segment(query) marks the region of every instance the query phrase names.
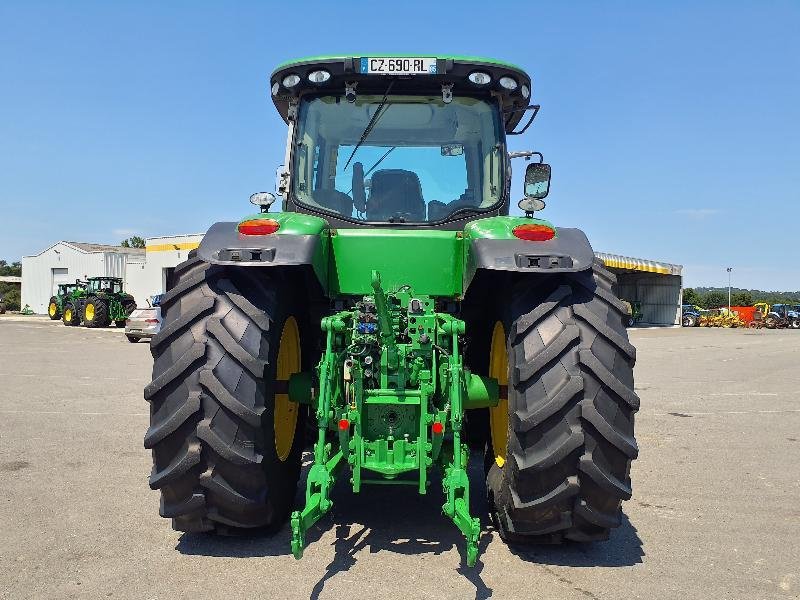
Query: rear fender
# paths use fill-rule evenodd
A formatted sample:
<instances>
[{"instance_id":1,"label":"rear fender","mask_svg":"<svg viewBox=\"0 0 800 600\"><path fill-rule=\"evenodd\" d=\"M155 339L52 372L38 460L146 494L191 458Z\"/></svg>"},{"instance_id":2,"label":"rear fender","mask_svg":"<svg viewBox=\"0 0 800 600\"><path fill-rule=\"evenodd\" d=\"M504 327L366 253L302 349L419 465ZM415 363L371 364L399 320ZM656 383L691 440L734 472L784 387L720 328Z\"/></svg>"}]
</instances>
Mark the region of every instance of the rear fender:
<instances>
[{"instance_id":1,"label":"rear fender","mask_svg":"<svg viewBox=\"0 0 800 600\"><path fill-rule=\"evenodd\" d=\"M465 258L464 289L466 290L478 271L482 269L500 271L539 274L547 274L584 271L591 268L594 260L594 252L585 234L580 229L566 228L555 228L547 221L522 217L501 216L477 220L470 223L465 227ZM531 223L553 227L557 233L553 239L541 242L520 240L513 235L513 230L516 226Z\"/></svg>"},{"instance_id":2,"label":"rear fender","mask_svg":"<svg viewBox=\"0 0 800 600\"><path fill-rule=\"evenodd\" d=\"M261 213L247 217L243 220L260 218L272 219L278 222L281 227L275 233L267 235L244 235L238 232L238 222L220 222L213 225L205 235L197 250L198 257L208 263L222 265L233 265L243 267L264 267L311 266L323 289L327 289L329 242L329 226L326 220L314 216L297 213Z\"/></svg>"}]
</instances>

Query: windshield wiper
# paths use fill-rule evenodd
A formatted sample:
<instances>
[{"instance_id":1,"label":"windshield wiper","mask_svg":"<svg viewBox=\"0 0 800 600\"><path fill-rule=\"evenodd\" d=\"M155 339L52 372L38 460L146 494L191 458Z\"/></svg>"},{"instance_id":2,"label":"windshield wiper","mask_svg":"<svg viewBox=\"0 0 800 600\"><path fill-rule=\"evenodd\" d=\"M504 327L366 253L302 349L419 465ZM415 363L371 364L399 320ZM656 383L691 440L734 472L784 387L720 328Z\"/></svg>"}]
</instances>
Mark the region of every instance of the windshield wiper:
<instances>
[{"instance_id":1,"label":"windshield wiper","mask_svg":"<svg viewBox=\"0 0 800 600\"><path fill-rule=\"evenodd\" d=\"M369 135L384 107L387 103L387 99L395 80L392 80L389 84L380 103L379 104L375 112L362 133L359 140L348 159L343 170L346 171L352 159L357 151Z\"/></svg>"},{"instance_id":2,"label":"windshield wiper","mask_svg":"<svg viewBox=\"0 0 800 600\"><path fill-rule=\"evenodd\" d=\"M368 170L364 172L364 178L366 178L389 154L397 148L396 146L393 146L374 163ZM353 188L351 187L346 194L351 195Z\"/></svg>"}]
</instances>

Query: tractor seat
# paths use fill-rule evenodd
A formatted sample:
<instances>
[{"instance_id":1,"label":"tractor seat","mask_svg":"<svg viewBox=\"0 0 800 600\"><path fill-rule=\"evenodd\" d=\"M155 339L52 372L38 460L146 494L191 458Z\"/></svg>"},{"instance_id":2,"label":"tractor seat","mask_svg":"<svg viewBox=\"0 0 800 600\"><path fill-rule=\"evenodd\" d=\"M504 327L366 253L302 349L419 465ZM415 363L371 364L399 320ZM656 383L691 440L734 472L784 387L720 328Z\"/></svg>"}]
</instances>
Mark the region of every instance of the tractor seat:
<instances>
[{"instance_id":1,"label":"tractor seat","mask_svg":"<svg viewBox=\"0 0 800 600\"><path fill-rule=\"evenodd\" d=\"M313 192L312 197L320 206L332 211L348 217L352 215L353 209L353 199L347 194L334 189L318 189Z\"/></svg>"},{"instance_id":2,"label":"tractor seat","mask_svg":"<svg viewBox=\"0 0 800 600\"><path fill-rule=\"evenodd\" d=\"M401 217L410 222L420 222L425 220L425 204L422 194L421 185L417 174L411 171L399 169L386 169L376 171L372 176L371 190L366 209L367 221L385 221L394 216Z\"/></svg>"}]
</instances>

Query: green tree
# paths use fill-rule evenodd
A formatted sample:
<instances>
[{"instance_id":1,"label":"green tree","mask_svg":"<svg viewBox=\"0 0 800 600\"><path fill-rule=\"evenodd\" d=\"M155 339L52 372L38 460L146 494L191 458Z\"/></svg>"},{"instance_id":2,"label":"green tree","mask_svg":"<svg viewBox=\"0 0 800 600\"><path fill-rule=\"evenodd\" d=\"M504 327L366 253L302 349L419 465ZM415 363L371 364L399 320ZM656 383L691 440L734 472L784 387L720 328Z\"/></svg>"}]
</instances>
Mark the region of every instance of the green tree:
<instances>
[{"instance_id":1,"label":"green tree","mask_svg":"<svg viewBox=\"0 0 800 600\"><path fill-rule=\"evenodd\" d=\"M18 261L14 262L9 265L7 261L4 260L0 260L0 276L21 276L21 262Z\"/></svg>"},{"instance_id":2,"label":"green tree","mask_svg":"<svg viewBox=\"0 0 800 600\"><path fill-rule=\"evenodd\" d=\"M719 291L711 291L704 295L701 306L710 309L720 308L728 304L727 294Z\"/></svg>"},{"instance_id":3,"label":"green tree","mask_svg":"<svg viewBox=\"0 0 800 600\"><path fill-rule=\"evenodd\" d=\"M754 302L752 295L749 291L740 291L732 294L731 304L734 306L752 306Z\"/></svg>"},{"instance_id":4,"label":"green tree","mask_svg":"<svg viewBox=\"0 0 800 600\"><path fill-rule=\"evenodd\" d=\"M3 295L3 301L6 305L6 309L12 311L20 310L20 291L17 289L12 289Z\"/></svg>"},{"instance_id":5,"label":"green tree","mask_svg":"<svg viewBox=\"0 0 800 600\"><path fill-rule=\"evenodd\" d=\"M141 237L135 235L126 239L121 242L121 246L127 248L145 248L145 240Z\"/></svg>"},{"instance_id":6,"label":"green tree","mask_svg":"<svg viewBox=\"0 0 800 600\"><path fill-rule=\"evenodd\" d=\"M683 291L683 303L686 304L696 305L700 304L701 300L701 296L692 288L685 288Z\"/></svg>"}]
</instances>

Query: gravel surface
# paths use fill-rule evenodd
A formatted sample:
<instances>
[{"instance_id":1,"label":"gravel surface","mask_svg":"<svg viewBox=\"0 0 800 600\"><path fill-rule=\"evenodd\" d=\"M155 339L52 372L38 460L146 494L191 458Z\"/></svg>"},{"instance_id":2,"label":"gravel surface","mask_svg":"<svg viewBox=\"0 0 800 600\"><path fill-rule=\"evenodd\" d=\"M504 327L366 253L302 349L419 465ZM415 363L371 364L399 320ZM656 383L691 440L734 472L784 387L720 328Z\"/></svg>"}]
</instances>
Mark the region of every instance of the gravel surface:
<instances>
[{"instance_id":1,"label":"gravel surface","mask_svg":"<svg viewBox=\"0 0 800 600\"><path fill-rule=\"evenodd\" d=\"M606 543L520 549L507 548L487 523L481 546L483 551L476 569L463 566L461 536L440 513L441 497L438 491L425 497L387 487L367 490L359 496L337 489L334 512L313 529L302 562L290 556L288 527L272 538L219 538L175 532L158 514L158 495L146 486L152 461L141 442L149 420L141 390L150 378L151 360L147 343L129 344L123 336L81 328L67 328L37 318L0 318L0 598L438 598L640 598L644 599L800 598L800 332L709 329L631 330L631 339L638 348L636 387L643 403L636 422L641 455L632 468L634 497L624 504L623 524ZM481 484L472 493L480 509Z\"/></svg>"}]
</instances>

